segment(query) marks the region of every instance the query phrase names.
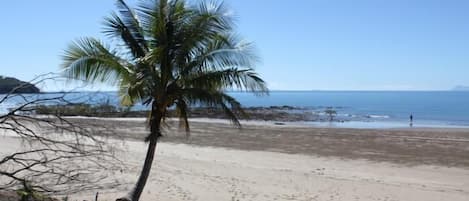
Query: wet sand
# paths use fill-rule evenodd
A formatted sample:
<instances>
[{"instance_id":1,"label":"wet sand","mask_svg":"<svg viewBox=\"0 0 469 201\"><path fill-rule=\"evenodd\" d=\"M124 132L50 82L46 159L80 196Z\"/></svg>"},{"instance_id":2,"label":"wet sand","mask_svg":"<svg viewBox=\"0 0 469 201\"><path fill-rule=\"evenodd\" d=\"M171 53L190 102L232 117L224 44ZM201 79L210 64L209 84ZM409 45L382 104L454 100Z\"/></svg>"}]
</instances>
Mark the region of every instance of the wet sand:
<instances>
[{"instance_id":1,"label":"wet sand","mask_svg":"<svg viewBox=\"0 0 469 201\"><path fill-rule=\"evenodd\" d=\"M293 154L298 154L327 157L334 157L348 159L363 159L378 162L389 162L407 166L420 165L437 165L449 167L456 167L469 168L469 129L461 128L415 128L393 129L362 129L340 128L320 128L297 124L276 125L275 122L252 121L244 122L241 129L235 128L228 121L216 119L192 119L190 136L186 137L184 130L179 128L177 122L167 121L167 125L163 132L164 136L161 141L166 142L206 147L206 146L255 151L266 151ZM147 133L144 119L132 118L128 119L92 119L93 124L110 128L113 136L117 136L127 139L143 140ZM75 119L90 123L90 119Z\"/></svg>"}]
</instances>

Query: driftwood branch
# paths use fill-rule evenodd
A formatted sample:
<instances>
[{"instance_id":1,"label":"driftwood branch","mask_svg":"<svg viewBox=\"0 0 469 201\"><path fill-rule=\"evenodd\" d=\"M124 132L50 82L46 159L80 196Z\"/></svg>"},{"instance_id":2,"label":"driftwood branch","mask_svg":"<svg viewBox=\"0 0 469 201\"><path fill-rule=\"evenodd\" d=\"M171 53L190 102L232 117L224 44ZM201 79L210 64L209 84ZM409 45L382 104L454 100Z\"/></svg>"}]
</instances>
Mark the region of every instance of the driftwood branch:
<instances>
[{"instance_id":1,"label":"driftwood branch","mask_svg":"<svg viewBox=\"0 0 469 201\"><path fill-rule=\"evenodd\" d=\"M103 186L110 187L117 184L110 176L121 167L121 162L114 156L115 150L107 137L111 131L98 125L88 125L56 115L39 116L35 114L35 107L39 105L69 104L74 97L68 98L69 93L45 94L35 95L14 93L22 86L18 86L9 93L0 96L0 105L5 104L12 101L16 103L6 114L0 114L0 140L11 140L18 143L17 148L9 153L0 153L0 189L15 189L25 188L47 194L65 194L102 188ZM34 80L36 84L59 77L52 75L47 75Z\"/></svg>"}]
</instances>

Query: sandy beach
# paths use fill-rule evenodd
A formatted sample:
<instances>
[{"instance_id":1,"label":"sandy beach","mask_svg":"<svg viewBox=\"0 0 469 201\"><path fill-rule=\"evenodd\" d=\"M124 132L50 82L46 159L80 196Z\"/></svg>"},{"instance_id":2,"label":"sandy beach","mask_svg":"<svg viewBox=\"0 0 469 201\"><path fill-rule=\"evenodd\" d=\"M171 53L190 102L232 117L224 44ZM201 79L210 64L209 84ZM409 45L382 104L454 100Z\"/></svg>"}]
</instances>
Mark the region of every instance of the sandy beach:
<instances>
[{"instance_id":1,"label":"sandy beach","mask_svg":"<svg viewBox=\"0 0 469 201\"><path fill-rule=\"evenodd\" d=\"M2 1L1 17L5 28L0 34L1 54L0 91L0 201L452 201L469 201L469 1L349 1L319 1L161 0L54 1L10 1Z\"/></svg>"},{"instance_id":2,"label":"sandy beach","mask_svg":"<svg viewBox=\"0 0 469 201\"><path fill-rule=\"evenodd\" d=\"M373 129L317 128L297 124L287 125L276 125L272 122L243 122L243 129L236 129L223 120L192 119L191 134L188 138L169 120L163 140L158 146L157 154L149 181L142 196L142 200L178 201L183 200L218 201L279 200L324 201L328 200L337 201L363 200L368 201L440 200L465 201L469 198L469 143L469 131L465 129ZM120 184L118 188L99 190L99 200L113 200L129 191L137 178L147 146L142 141L146 133L145 119L115 119L75 118L74 121L90 123L114 129L116 140L122 140L119 156L125 163L124 171L115 174ZM14 149L15 138L3 136L1 141L2 153ZM95 192L84 192L76 195L70 195L71 200L94 200Z\"/></svg>"}]
</instances>

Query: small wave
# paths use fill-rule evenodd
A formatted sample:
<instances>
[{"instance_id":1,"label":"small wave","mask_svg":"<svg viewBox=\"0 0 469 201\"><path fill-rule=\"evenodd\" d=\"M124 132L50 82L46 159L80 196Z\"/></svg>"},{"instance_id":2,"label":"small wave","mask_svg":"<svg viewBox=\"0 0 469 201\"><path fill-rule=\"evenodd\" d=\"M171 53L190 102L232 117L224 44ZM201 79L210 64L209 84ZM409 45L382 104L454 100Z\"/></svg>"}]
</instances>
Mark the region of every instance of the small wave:
<instances>
[{"instance_id":1,"label":"small wave","mask_svg":"<svg viewBox=\"0 0 469 201\"><path fill-rule=\"evenodd\" d=\"M380 119L387 119L391 117L387 115L386 115L366 115L367 118Z\"/></svg>"},{"instance_id":2,"label":"small wave","mask_svg":"<svg viewBox=\"0 0 469 201\"><path fill-rule=\"evenodd\" d=\"M353 114L344 113L341 113L337 114L337 116L342 117L350 118L354 118L359 117L357 115Z\"/></svg>"}]
</instances>

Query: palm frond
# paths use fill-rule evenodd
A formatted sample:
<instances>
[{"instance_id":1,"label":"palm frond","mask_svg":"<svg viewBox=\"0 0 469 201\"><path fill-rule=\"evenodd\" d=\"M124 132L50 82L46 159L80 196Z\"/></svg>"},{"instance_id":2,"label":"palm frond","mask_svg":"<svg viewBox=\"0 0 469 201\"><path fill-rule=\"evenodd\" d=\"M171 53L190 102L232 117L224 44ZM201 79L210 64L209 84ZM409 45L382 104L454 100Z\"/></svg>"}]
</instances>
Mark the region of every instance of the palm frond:
<instances>
[{"instance_id":1,"label":"palm frond","mask_svg":"<svg viewBox=\"0 0 469 201\"><path fill-rule=\"evenodd\" d=\"M211 107L216 108L222 109L230 121L237 127L241 127L238 117L239 116L234 113L237 112L241 114L245 114L243 110L240 103L234 98L222 92L214 90L212 91L196 88L190 88L188 89L184 89L180 91L181 96L185 98L185 99L189 101L190 105Z\"/></svg>"},{"instance_id":2,"label":"palm frond","mask_svg":"<svg viewBox=\"0 0 469 201\"><path fill-rule=\"evenodd\" d=\"M133 74L132 77L121 81L119 84L119 94L121 102L121 105L127 106L131 106L135 104L137 102L143 102L145 98L149 96L147 88L146 83L142 81L138 74Z\"/></svg>"},{"instance_id":3,"label":"palm frond","mask_svg":"<svg viewBox=\"0 0 469 201\"><path fill-rule=\"evenodd\" d=\"M182 70L181 74L185 75L192 71L211 70L222 70L226 68L232 68L236 67L245 68L253 68L258 61L259 60L255 53L255 49L251 43L241 41L237 35L230 35L224 36L219 34L217 37L212 39L208 44L200 44L200 46L192 50L190 62Z\"/></svg>"},{"instance_id":4,"label":"palm frond","mask_svg":"<svg viewBox=\"0 0 469 201\"><path fill-rule=\"evenodd\" d=\"M142 1L136 10L139 12L139 16L141 21L141 25L143 29L147 34L148 39L152 46L157 46L161 40L166 40L161 36L164 36L166 32L166 25L168 0L150 0L146 1Z\"/></svg>"},{"instance_id":5,"label":"palm frond","mask_svg":"<svg viewBox=\"0 0 469 201\"><path fill-rule=\"evenodd\" d=\"M245 90L254 92L260 94L266 94L268 90L265 83L252 69L248 69L230 68L231 69L212 71L204 71L189 75L186 80L181 80L183 86L207 89L219 89L217 90L230 89Z\"/></svg>"},{"instance_id":6,"label":"palm frond","mask_svg":"<svg viewBox=\"0 0 469 201\"><path fill-rule=\"evenodd\" d=\"M136 40L145 51L149 50L148 49L148 46L145 39L145 33L141 25L141 23L139 19L138 14L135 10L131 8L126 4L124 0L117 0L116 5L119 9L119 12L121 16L122 20Z\"/></svg>"},{"instance_id":7,"label":"palm frond","mask_svg":"<svg viewBox=\"0 0 469 201\"><path fill-rule=\"evenodd\" d=\"M98 40L91 38L83 38L69 45L62 57L63 61L62 66L65 74L70 78L84 80L92 82L105 82L115 84L124 79L126 79L133 73L132 64L119 57L117 53L104 45Z\"/></svg>"},{"instance_id":8,"label":"palm frond","mask_svg":"<svg viewBox=\"0 0 469 201\"><path fill-rule=\"evenodd\" d=\"M147 50L144 37L138 25L138 21L129 19L130 17L128 16L124 18L126 21L122 20L120 16L115 13L111 13L111 15L105 18L104 22L104 26L103 33L111 38L116 38L123 41L125 45L129 50L131 54L134 58L144 57Z\"/></svg>"},{"instance_id":9,"label":"palm frond","mask_svg":"<svg viewBox=\"0 0 469 201\"><path fill-rule=\"evenodd\" d=\"M212 40L222 33L226 33L231 32L233 25L231 17L225 13L227 12L222 3L210 2L212 3L203 3L197 7L190 7L187 12L184 20L180 20L179 29L175 33L175 40L179 47L176 53L177 61L190 60L195 54L192 52L199 49L204 49Z\"/></svg>"},{"instance_id":10,"label":"palm frond","mask_svg":"<svg viewBox=\"0 0 469 201\"><path fill-rule=\"evenodd\" d=\"M210 22L212 26L213 30L219 33L222 32L231 31L231 30L233 26L233 18L229 15L229 11L225 5L223 1L217 1L211 0L213 1L201 1L199 4L198 8L198 12L200 16L208 16L210 20L206 22Z\"/></svg>"}]
</instances>

